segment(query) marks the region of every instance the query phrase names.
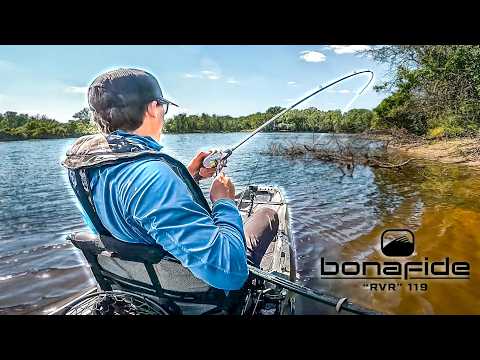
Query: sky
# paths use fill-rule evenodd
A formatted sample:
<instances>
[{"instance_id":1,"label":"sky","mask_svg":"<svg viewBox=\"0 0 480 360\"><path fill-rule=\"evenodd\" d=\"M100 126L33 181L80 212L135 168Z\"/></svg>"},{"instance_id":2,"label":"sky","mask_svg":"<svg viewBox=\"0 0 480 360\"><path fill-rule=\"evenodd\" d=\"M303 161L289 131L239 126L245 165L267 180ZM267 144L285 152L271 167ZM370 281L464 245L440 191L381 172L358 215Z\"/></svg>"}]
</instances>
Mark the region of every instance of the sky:
<instances>
[{"instance_id":1,"label":"sky","mask_svg":"<svg viewBox=\"0 0 480 360\"><path fill-rule=\"evenodd\" d=\"M371 85L350 107L373 109L387 95L373 91L372 86L382 81L386 73L386 66L375 62L358 50L368 49L369 45L251 45L219 46L183 45L123 46L83 45L61 46L31 45L14 46L0 45L0 113L11 111L33 115L40 114L63 122L72 119L73 114L87 106L86 93L89 84L101 73L119 67L133 67L147 70L157 77L165 97L180 105L179 109L169 110L168 117L177 113L198 114L202 113L238 116L264 111L272 106L286 106L318 87L352 72L369 69L375 73L375 78ZM368 75L347 80L321 93L299 108L313 106L323 110L338 109L343 110L368 80Z\"/></svg>"}]
</instances>

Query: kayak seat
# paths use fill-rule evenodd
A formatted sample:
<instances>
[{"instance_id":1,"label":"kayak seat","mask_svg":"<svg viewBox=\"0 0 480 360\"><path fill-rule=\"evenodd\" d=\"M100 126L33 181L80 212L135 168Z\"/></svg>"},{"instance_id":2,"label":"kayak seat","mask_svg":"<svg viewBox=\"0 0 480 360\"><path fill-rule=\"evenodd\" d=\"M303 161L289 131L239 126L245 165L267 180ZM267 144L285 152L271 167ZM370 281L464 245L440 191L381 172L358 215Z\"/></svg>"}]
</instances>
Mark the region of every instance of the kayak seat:
<instances>
[{"instance_id":1,"label":"kayak seat","mask_svg":"<svg viewBox=\"0 0 480 360\"><path fill-rule=\"evenodd\" d=\"M234 313L239 305L244 290L230 291L227 297L225 291L214 288L196 277L175 258L159 246L152 245L128 243L112 237L84 232L78 232L67 235L67 240L80 249L87 260L100 288L105 291L118 290L124 290L138 293L153 299L162 306L171 314L211 314Z\"/></svg>"}]
</instances>

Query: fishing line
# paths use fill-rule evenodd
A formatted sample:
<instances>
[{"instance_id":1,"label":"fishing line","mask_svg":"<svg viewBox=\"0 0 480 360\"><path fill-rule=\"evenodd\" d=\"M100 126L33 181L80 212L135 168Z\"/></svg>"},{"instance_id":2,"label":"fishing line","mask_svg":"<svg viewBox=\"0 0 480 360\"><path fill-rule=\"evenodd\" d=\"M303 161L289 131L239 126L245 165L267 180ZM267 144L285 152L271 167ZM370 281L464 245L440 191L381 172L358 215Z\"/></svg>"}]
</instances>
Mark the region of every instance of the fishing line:
<instances>
[{"instance_id":1,"label":"fishing line","mask_svg":"<svg viewBox=\"0 0 480 360\"><path fill-rule=\"evenodd\" d=\"M359 97L370 84L374 77L374 73L370 70L362 70L364 71L355 72L333 81L325 86L321 86L314 91L280 112L267 121L230 149L222 150L216 150L204 159L203 164L205 168L217 168L217 175L226 165L227 159L231 156L233 152L269 125L282 116L302 103L321 92L343 81L355 76L369 73L370 77L367 83L346 106L345 109L352 105L355 100Z\"/></svg>"},{"instance_id":2,"label":"fishing line","mask_svg":"<svg viewBox=\"0 0 480 360\"><path fill-rule=\"evenodd\" d=\"M371 76L367 84L359 91L357 91L356 95L352 98L350 102L341 110L342 114L349 110L352 105L362 94L369 86L371 83L374 77L373 71L372 73L371 71Z\"/></svg>"},{"instance_id":3,"label":"fishing line","mask_svg":"<svg viewBox=\"0 0 480 360\"><path fill-rule=\"evenodd\" d=\"M343 113L347 110L370 85L374 77L374 73L370 70L362 70L364 71L355 72L332 81L325 86L319 86L312 92L303 97L299 100L271 118L255 130L236 145L230 149L223 150L215 150L203 160L203 166L207 168L216 168L216 176L220 173L222 169L226 166L227 160L235 150L241 146L258 133L286 113L302 103L323 91L341 82L358 75L366 74L370 74L370 78L366 84L341 111ZM242 202L244 194L247 190L250 184L252 178L256 171L259 162L259 158L257 158L254 171L252 171L245 190L241 194L240 206Z\"/></svg>"}]
</instances>

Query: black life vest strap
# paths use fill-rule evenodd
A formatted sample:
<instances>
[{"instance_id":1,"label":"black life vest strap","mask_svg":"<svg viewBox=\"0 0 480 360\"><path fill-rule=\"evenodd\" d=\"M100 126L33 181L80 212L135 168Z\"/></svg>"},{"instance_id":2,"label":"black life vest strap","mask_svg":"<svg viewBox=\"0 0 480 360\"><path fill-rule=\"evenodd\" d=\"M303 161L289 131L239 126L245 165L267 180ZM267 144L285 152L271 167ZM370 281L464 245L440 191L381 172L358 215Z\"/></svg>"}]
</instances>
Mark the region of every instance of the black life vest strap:
<instances>
[{"instance_id":1,"label":"black life vest strap","mask_svg":"<svg viewBox=\"0 0 480 360\"><path fill-rule=\"evenodd\" d=\"M88 176L87 175L86 169L82 169L74 170L69 169L68 172L71 186L74 191L76 196L98 234L108 236L112 236L110 232L106 229L99 218L94 206L93 201L91 194Z\"/></svg>"}]
</instances>

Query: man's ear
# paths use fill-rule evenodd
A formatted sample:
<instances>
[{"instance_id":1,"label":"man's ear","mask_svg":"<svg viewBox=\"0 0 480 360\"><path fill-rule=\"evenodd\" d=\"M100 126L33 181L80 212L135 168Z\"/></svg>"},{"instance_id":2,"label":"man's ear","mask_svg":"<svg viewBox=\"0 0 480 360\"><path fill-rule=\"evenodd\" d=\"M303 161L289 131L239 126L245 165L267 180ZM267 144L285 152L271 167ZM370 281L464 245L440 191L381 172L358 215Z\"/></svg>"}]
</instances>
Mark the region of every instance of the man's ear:
<instances>
[{"instance_id":1,"label":"man's ear","mask_svg":"<svg viewBox=\"0 0 480 360\"><path fill-rule=\"evenodd\" d=\"M156 117L157 113L157 103L156 101L152 101L147 105L147 109L146 110L147 114L151 117Z\"/></svg>"}]
</instances>

